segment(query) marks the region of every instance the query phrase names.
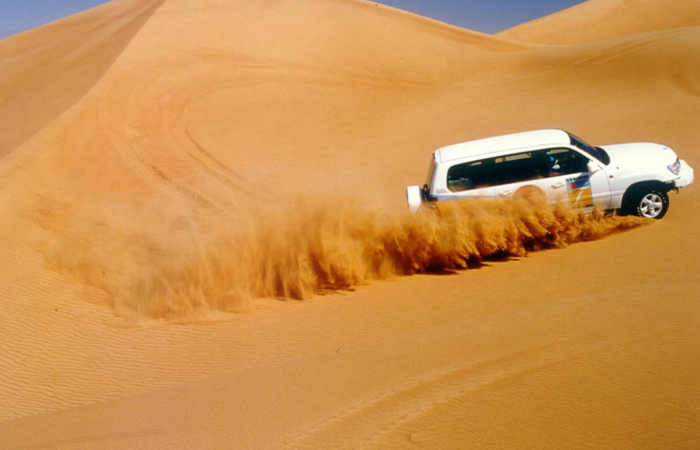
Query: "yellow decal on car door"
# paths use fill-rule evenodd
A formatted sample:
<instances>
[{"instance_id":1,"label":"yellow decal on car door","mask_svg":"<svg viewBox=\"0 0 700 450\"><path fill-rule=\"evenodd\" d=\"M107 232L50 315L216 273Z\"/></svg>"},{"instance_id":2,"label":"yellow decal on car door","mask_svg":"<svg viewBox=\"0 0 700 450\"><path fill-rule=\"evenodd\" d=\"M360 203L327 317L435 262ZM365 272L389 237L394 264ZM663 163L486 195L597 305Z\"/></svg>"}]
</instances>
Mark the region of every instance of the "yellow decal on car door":
<instances>
[{"instance_id":1,"label":"yellow decal on car door","mask_svg":"<svg viewBox=\"0 0 700 450\"><path fill-rule=\"evenodd\" d=\"M569 199L569 202L572 208L584 208L593 207L593 199L589 175L581 175L581 176L567 180L567 187Z\"/></svg>"}]
</instances>

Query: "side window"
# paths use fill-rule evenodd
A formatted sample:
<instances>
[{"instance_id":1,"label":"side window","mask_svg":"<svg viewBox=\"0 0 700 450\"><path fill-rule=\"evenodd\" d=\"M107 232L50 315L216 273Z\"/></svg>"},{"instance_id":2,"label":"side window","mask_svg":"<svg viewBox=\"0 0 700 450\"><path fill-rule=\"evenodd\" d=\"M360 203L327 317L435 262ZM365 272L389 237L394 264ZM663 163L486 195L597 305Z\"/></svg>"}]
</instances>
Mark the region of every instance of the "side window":
<instances>
[{"instance_id":1,"label":"side window","mask_svg":"<svg viewBox=\"0 0 700 450\"><path fill-rule=\"evenodd\" d=\"M541 178L540 168L532 152L528 152L500 157L495 159L495 170L498 175L498 184L507 184L528 181Z\"/></svg>"},{"instance_id":2,"label":"side window","mask_svg":"<svg viewBox=\"0 0 700 450\"><path fill-rule=\"evenodd\" d=\"M583 172L587 172L589 159L582 155L570 149L562 148L560 149L553 149L542 152L544 157L541 159L542 169L545 176L552 177Z\"/></svg>"},{"instance_id":3,"label":"side window","mask_svg":"<svg viewBox=\"0 0 700 450\"><path fill-rule=\"evenodd\" d=\"M567 148L555 149L521 153L455 165L448 170L447 177L447 186L450 191L457 192L494 186L529 181L544 178L583 172L587 172L589 159L579 153Z\"/></svg>"},{"instance_id":4,"label":"side window","mask_svg":"<svg viewBox=\"0 0 700 450\"><path fill-rule=\"evenodd\" d=\"M450 191L455 192L459 192L472 189L476 189L489 187L499 183L494 172L494 158L460 164L453 166L448 170L447 177L447 186Z\"/></svg>"}]
</instances>

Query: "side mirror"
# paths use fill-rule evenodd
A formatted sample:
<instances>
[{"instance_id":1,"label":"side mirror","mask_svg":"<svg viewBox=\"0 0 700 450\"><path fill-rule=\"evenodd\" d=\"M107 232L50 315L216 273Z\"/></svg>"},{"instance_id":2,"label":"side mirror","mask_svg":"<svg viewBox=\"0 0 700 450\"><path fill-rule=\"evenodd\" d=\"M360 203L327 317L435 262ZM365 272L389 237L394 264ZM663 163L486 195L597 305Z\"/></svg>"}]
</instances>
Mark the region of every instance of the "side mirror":
<instances>
[{"instance_id":1,"label":"side mirror","mask_svg":"<svg viewBox=\"0 0 700 450\"><path fill-rule=\"evenodd\" d=\"M602 169L599 164L595 163L597 162L589 161L588 164L588 170L590 174L592 174Z\"/></svg>"}]
</instances>

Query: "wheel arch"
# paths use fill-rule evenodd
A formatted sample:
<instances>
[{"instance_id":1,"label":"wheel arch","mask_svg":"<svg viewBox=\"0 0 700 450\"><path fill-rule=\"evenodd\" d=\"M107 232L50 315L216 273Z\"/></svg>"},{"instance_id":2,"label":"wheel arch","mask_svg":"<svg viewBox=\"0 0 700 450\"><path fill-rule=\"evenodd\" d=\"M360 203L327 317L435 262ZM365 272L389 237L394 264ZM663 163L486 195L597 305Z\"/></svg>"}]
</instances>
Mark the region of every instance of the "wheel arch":
<instances>
[{"instance_id":1,"label":"wheel arch","mask_svg":"<svg viewBox=\"0 0 700 450\"><path fill-rule=\"evenodd\" d=\"M621 203L621 209L623 213L629 213L632 207L631 203L639 192L657 189L663 193L667 193L674 188L673 186L657 180L648 180L635 183L631 185L625 190Z\"/></svg>"}]
</instances>

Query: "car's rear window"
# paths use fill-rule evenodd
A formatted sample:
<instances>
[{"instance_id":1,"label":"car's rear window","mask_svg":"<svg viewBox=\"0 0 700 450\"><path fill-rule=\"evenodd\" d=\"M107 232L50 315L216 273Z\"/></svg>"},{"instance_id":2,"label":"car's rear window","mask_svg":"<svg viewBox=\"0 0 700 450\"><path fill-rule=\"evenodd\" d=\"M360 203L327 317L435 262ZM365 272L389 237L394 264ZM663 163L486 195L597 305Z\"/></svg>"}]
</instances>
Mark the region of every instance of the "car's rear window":
<instances>
[{"instance_id":1,"label":"car's rear window","mask_svg":"<svg viewBox=\"0 0 700 450\"><path fill-rule=\"evenodd\" d=\"M473 189L477 189L530 180L536 178L540 175L538 164L530 152L521 153L494 158L490 158L456 165L450 168L447 175L447 186L450 191L457 192Z\"/></svg>"},{"instance_id":2,"label":"car's rear window","mask_svg":"<svg viewBox=\"0 0 700 450\"><path fill-rule=\"evenodd\" d=\"M447 179L447 186L450 191L455 192L459 192L472 189L477 189L491 186L498 183L494 171L494 158L491 159L476 161L460 164L453 166L448 170Z\"/></svg>"}]
</instances>

